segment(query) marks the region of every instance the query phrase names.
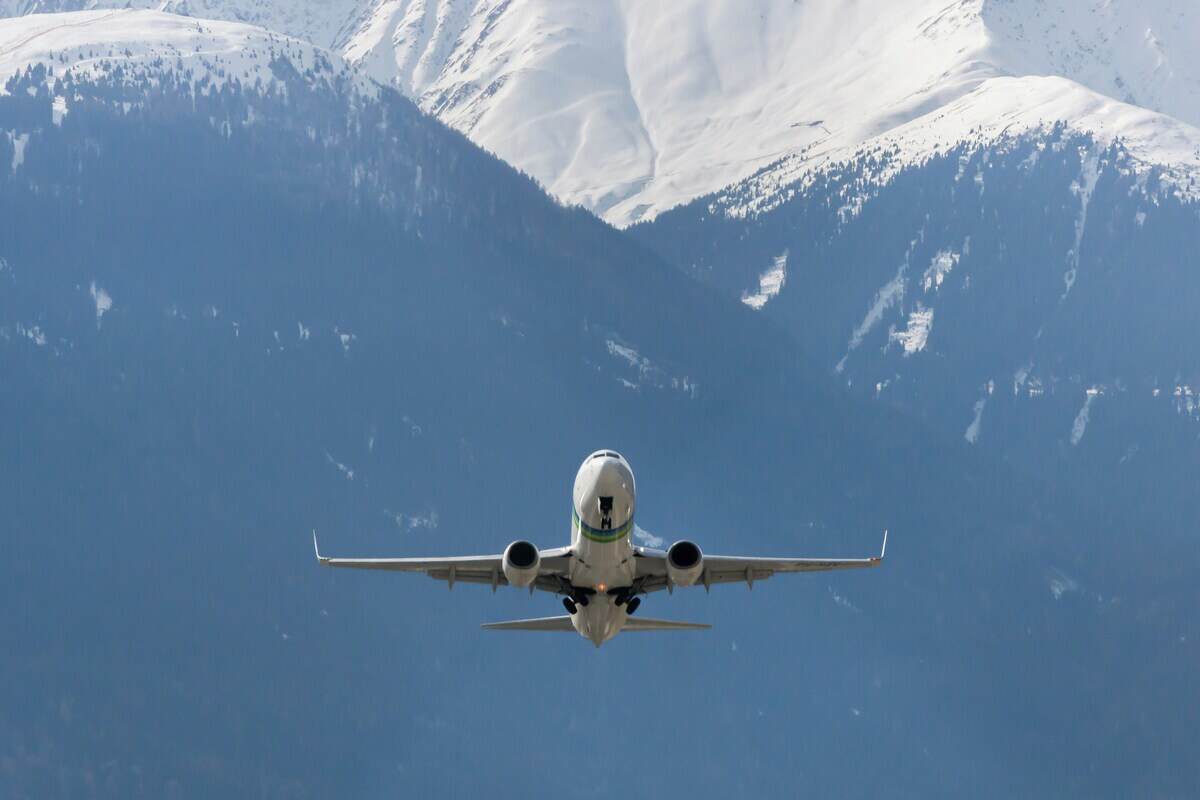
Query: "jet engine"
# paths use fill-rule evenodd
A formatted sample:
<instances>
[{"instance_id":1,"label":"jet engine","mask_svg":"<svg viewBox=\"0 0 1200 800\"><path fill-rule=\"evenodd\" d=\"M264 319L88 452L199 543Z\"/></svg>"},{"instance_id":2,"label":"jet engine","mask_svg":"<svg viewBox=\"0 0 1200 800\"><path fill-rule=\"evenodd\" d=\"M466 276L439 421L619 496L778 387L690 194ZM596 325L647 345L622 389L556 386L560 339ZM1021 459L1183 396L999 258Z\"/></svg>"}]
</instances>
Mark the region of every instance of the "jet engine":
<instances>
[{"instance_id":1,"label":"jet engine","mask_svg":"<svg viewBox=\"0 0 1200 800\"><path fill-rule=\"evenodd\" d=\"M540 554L536 546L527 541L518 540L511 543L504 551L502 567L505 578L512 586L526 587L532 584L537 578L540 564Z\"/></svg>"},{"instance_id":2,"label":"jet engine","mask_svg":"<svg viewBox=\"0 0 1200 800\"><path fill-rule=\"evenodd\" d=\"M671 545L667 552L666 562L668 578L672 584L680 586L689 586L693 584L700 578L703 568L703 557L700 547L691 541L681 540Z\"/></svg>"}]
</instances>

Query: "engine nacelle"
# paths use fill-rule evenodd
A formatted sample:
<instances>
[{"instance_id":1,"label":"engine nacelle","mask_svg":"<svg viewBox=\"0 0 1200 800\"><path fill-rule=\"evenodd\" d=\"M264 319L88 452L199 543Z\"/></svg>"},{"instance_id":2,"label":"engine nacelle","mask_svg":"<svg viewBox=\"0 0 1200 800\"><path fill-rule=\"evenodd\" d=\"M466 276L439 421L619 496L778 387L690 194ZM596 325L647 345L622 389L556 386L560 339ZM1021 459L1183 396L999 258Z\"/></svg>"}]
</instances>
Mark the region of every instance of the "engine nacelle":
<instances>
[{"instance_id":1,"label":"engine nacelle","mask_svg":"<svg viewBox=\"0 0 1200 800\"><path fill-rule=\"evenodd\" d=\"M505 578L512 586L527 587L532 584L538 575L540 564L540 554L536 546L527 541L518 540L511 543L504 551L502 567Z\"/></svg>"},{"instance_id":2,"label":"engine nacelle","mask_svg":"<svg viewBox=\"0 0 1200 800\"><path fill-rule=\"evenodd\" d=\"M668 578L672 584L680 586L689 586L695 583L702 575L703 567L703 557L700 547L691 541L681 540L671 545L667 552L666 563Z\"/></svg>"}]
</instances>

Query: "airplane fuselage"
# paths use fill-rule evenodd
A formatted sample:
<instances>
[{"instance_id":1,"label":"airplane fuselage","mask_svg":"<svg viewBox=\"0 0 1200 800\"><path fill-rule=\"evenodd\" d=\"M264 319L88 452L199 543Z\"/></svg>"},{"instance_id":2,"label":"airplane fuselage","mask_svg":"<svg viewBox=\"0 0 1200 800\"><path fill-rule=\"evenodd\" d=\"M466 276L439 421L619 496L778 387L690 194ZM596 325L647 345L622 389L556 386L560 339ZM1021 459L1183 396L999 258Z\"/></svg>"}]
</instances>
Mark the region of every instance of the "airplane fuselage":
<instances>
[{"instance_id":1,"label":"airplane fuselage","mask_svg":"<svg viewBox=\"0 0 1200 800\"><path fill-rule=\"evenodd\" d=\"M574 483L569 578L574 587L595 592L587 594L586 604L578 604L571 622L580 634L598 645L618 634L628 618L625 603L620 603L608 590L631 585L635 577L636 567L632 541L636 508L636 486L632 471L627 461L615 451L604 450L591 454L579 468Z\"/></svg>"}]
</instances>

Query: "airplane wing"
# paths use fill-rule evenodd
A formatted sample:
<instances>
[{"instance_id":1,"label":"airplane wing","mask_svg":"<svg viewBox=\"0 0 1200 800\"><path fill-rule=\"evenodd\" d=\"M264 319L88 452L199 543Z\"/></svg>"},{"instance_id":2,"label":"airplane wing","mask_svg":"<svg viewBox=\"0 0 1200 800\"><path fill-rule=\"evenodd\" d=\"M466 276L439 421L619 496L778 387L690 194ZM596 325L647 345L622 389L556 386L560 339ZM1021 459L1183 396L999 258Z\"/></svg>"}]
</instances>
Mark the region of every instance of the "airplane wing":
<instances>
[{"instance_id":1,"label":"airplane wing","mask_svg":"<svg viewBox=\"0 0 1200 800\"><path fill-rule=\"evenodd\" d=\"M707 589L714 584L746 582L752 589L754 581L764 580L777 573L792 572L809 572L874 567L882 563L886 551L887 535L885 530L880 554L876 557L844 559L779 558L766 558L703 555L703 570L695 585L701 585ZM641 581L641 591L648 592L671 588L667 575L665 551L636 546L637 566L637 580Z\"/></svg>"},{"instance_id":2,"label":"airplane wing","mask_svg":"<svg viewBox=\"0 0 1200 800\"><path fill-rule=\"evenodd\" d=\"M534 631L576 632L569 615L542 618L524 619L482 624L481 628L488 630L511 630ZM674 630L698 630L711 628L710 624L684 622L637 617L629 617L621 629L626 632Z\"/></svg>"},{"instance_id":3,"label":"airplane wing","mask_svg":"<svg viewBox=\"0 0 1200 800\"><path fill-rule=\"evenodd\" d=\"M503 554L472 556L397 558L334 558L320 554L315 531L312 538L317 559L322 566L362 569L423 573L436 580L446 581L450 589L458 582L491 585L493 592L497 587L509 585L502 568ZM541 563L538 576L530 587L557 593L562 589L562 579L569 573L569 548L556 548L540 551Z\"/></svg>"}]
</instances>

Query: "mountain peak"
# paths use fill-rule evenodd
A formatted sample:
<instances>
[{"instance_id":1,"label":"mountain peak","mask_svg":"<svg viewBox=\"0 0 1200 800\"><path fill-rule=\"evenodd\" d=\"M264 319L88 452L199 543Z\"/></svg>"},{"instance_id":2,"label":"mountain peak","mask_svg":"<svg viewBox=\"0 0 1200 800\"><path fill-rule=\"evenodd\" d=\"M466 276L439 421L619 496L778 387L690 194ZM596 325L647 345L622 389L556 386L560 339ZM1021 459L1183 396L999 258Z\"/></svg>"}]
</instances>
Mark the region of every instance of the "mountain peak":
<instances>
[{"instance_id":1,"label":"mountain peak","mask_svg":"<svg viewBox=\"0 0 1200 800\"><path fill-rule=\"evenodd\" d=\"M29 67L44 64L53 74L95 77L120 73L126 82L172 70L187 75L196 82L220 87L231 80L250 85L274 86L279 80L278 59L286 59L309 82L351 81L360 92L372 93L374 84L349 69L341 57L305 41L243 23L194 18L151 10L115 9L32 15L0 20L0 84Z\"/></svg>"},{"instance_id":2,"label":"mountain peak","mask_svg":"<svg viewBox=\"0 0 1200 800\"><path fill-rule=\"evenodd\" d=\"M1076 10L1036 0L915 0L905 3L864 0L832 6L769 1L752 12L733 0L663 4L481 0L404 0L376 6L344 49L349 60L413 97L423 108L533 175L564 201L585 205L620 226L652 217L661 211L739 180L784 157L849 150L961 101L975 107L1007 94L994 118L972 120L1002 129L1004 113L1071 122L1076 111L1094 116L1096 108L1116 102L1174 118L1190 126L1200 123L1200 61L1188 44L1200 34L1200 21L1176 0L1135 3L1115 0ZM1046 82L984 85L998 78L1057 77L1074 83ZM967 131L949 131L944 120L937 129L951 143ZM1128 111L1141 128L1155 117ZM1181 128L1166 120L1177 139Z\"/></svg>"},{"instance_id":3,"label":"mountain peak","mask_svg":"<svg viewBox=\"0 0 1200 800\"><path fill-rule=\"evenodd\" d=\"M944 145L963 139L970 129L954 130L943 112L957 102L973 108L972 123L1003 131L1009 115L1089 129L1101 117L1122 117L1121 133L1160 125L1173 144L1165 151L1142 147L1141 157L1164 165L1200 137L1200 56L1191 45L1200 35L1200 17L1185 0L1109 0L1074 7L1037 0L863 0L834 4L769 0L750 9L740 0L682 0L672 3L639 3L614 0L354 0L282 2L243 0L0 0L0 13L126 6L152 7L202 17L250 22L336 50L367 76L403 91L428 112L534 177L562 201L585 206L618 226L652 218L662 211L745 179L782 158L793 167L816 156L847 155L884 134L915 141L904 128L924 117ZM1009 85L997 79L1063 78Z\"/></svg>"}]
</instances>

